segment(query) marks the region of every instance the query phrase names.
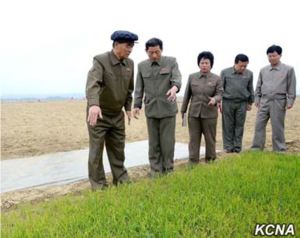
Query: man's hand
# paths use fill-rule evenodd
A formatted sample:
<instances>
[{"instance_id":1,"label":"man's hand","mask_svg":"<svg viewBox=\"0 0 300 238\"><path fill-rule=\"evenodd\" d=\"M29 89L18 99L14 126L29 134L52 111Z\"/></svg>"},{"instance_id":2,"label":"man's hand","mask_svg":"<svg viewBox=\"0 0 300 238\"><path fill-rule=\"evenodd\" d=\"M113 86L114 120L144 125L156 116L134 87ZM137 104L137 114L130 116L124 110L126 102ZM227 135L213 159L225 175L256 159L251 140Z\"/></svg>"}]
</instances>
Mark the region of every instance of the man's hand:
<instances>
[{"instance_id":1,"label":"man's hand","mask_svg":"<svg viewBox=\"0 0 300 238\"><path fill-rule=\"evenodd\" d=\"M285 108L290 109L294 106L292 105L286 105L288 106Z\"/></svg>"},{"instance_id":2,"label":"man's hand","mask_svg":"<svg viewBox=\"0 0 300 238\"><path fill-rule=\"evenodd\" d=\"M252 107L252 105L250 104L248 104L246 109L248 110L246 111L251 111Z\"/></svg>"},{"instance_id":3,"label":"man's hand","mask_svg":"<svg viewBox=\"0 0 300 238\"><path fill-rule=\"evenodd\" d=\"M219 102L217 105L219 109L220 113L224 112L223 111L222 106L222 102Z\"/></svg>"},{"instance_id":4,"label":"man's hand","mask_svg":"<svg viewBox=\"0 0 300 238\"><path fill-rule=\"evenodd\" d=\"M140 112L140 108L134 108L133 111L133 116L135 119L139 119L138 116L139 118Z\"/></svg>"},{"instance_id":5,"label":"man's hand","mask_svg":"<svg viewBox=\"0 0 300 238\"><path fill-rule=\"evenodd\" d=\"M260 105L260 104L261 103L257 102L256 101L255 105L259 110Z\"/></svg>"},{"instance_id":6,"label":"man's hand","mask_svg":"<svg viewBox=\"0 0 300 238\"><path fill-rule=\"evenodd\" d=\"M210 102L209 100L208 105L210 106L214 106L216 103L216 99L213 97L209 97Z\"/></svg>"},{"instance_id":7,"label":"man's hand","mask_svg":"<svg viewBox=\"0 0 300 238\"><path fill-rule=\"evenodd\" d=\"M128 120L128 124L129 126L131 121L132 115L131 111L126 111L126 113Z\"/></svg>"},{"instance_id":8,"label":"man's hand","mask_svg":"<svg viewBox=\"0 0 300 238\"><path fill-rule=\"evenodd\" d=\"M187 123L187 118L186 113L182 113L182 127L186 127Z\"/></svg>"},{"instance_id":9,"label":"man's hand","mask_svg":"<svg viewBox=\"0 0 300 238\"><path fill-rule=\"evenodd\" d=\"M90 107L89 110L87 121L88 121L90 126L95 126L97 122L98 116L101 120L103 118L102 115L102 113L100 107L96 105L94 105Z\"/></svg>"},{"instance_id":10,"label":"man's hand","mask_svg":"<svg viewBox=\"0 0 300 238\"><path fill-rule=\"evenodd\" d=\"M166 96L168 96L168 101L170 101L174 102L176 99L176 94L178 90L179 89L175 86L172 87L172 88L167 91Z\"/></svg>"}]
</instances>

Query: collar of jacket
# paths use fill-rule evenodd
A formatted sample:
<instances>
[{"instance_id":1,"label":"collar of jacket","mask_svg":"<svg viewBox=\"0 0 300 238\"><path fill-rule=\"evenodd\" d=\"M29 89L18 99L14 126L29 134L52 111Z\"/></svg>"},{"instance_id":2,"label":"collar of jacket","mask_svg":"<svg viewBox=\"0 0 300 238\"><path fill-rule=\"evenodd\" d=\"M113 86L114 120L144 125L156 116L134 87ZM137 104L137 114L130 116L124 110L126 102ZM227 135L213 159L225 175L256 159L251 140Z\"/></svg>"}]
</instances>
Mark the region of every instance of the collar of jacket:
<instances>
[{"instance_id":1,"label":"collar of jacket","mask_svg":"<svg viewBox=\"0 0 300 238\"><path fill-rule=\"evenodd\" d=\"M205 78L208 78L211 74L211 72L207 73L202 73L201 71L197 73L199 74L197 75L200 80L201 77Z\"/></svg>"},{"instance_id":2,"label":"collar of jacket","mask_svg":"<svg viewBox=\"0 0 300 238\"><path fill-rule=\"evenodd\" d=\"M112 50L109 55L110 55L110 58L112 65L123 64L121 65L127 66L127 60L125 59L124 58L121 62L114 53L113 50Z\"/></svg>"},{"instance_id":3,"label":"collar of jacket","mask_svg":"<svg viewBox=\"0 0 300 238\"><path fill-rule=\"evenodd\" d=\"M275 70L280 71L281 70L281 66L282 66L281 62L280 62L274 67L270 65L269 66L269 71Z\"/></svg>"},{"instance_id":4,"label":"collar of jacket","mask_svg":"<svg viewBox=\"0 0 300 238\"><path fill-rule=\"evenodd\" d=\"M162 55L161 58L157 61L155 61L159 67L160 66L162 65ZM150 66L154 65L154 63L153 65L154 61L152 61L149 59L148 59Z\"/></svg>"},{"instance_id":5,"label":"collar of jacket","mask_svg":"<svg viewBox=\"0 0 300 238\"><path fill-rule=\"evenodd\" d=\"M232 69L231 74L235 75L234 74L244 75L246 71L246 69L241 73L240 73L236 71L234 65L231 69L231 71Z\"/></svg>"}]
</instances>

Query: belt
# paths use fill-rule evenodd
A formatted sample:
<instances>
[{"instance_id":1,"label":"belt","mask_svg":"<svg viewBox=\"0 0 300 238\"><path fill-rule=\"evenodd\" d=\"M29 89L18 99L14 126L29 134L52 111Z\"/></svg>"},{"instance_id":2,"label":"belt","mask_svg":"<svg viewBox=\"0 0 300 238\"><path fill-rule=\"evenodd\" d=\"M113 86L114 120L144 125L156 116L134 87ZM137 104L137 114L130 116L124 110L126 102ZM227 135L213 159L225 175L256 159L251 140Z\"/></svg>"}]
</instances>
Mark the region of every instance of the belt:
<instances>
[{"instance_id":1,"label":"belt","mask_svg":"<svg viewBox=\"0 0 300 238\"><path fill-rule=\"evenodd\" d=\"M262 94L262 97L269 99L275 99L282 100L287 98L287 95L285 94Z\"/></svg>"}]
</instances>

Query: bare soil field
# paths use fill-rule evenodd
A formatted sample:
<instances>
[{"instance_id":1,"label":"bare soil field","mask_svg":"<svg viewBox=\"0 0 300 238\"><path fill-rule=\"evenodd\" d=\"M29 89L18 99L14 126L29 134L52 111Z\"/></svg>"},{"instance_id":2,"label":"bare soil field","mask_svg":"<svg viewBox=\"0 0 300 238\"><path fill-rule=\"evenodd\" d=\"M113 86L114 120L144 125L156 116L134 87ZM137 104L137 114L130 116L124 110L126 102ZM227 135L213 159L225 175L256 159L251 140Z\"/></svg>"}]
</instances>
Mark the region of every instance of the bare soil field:
<instances>
[{"instance_id":1,"label":"bare soil field","mask_svg":"<svg viewBox=\"0 0 300 238\"><path fill-rule=\"evenodd\" d=\"M86 100L64 100L62 101L11 102L1 102L1 159L8 159L39 155L48 153L66 151L88 148L88 136L86 124ZM33 201L37 199L46 199L56 194L60 195L69 192L75 192L88 186L87 181L70 185L59 186L45 189L32 189L25 191L10 192L2 195L1 207L10 207L22 201ZM286 139L289 152L296 153L300 153L300 104L298 98L293 108L287 111L285 130ZM126 119L126 141L129 142L147 139L147 130L145 117L143 111L138 120L133 118L129 126ZM254 108L248 113L246 121L244 136L244 151L250 148L253 136L256 113L256 108ZM176 142L188 142L188 127L181 127L181 119L179 113L177 117L176 138ZM221 117L219 115L217 133L217 149L222 151L222 130ZM129 170L131 177L144 177L147 167L144 166ZM267 128L267 135L266 150L272 150L271 141L271 128L269 122ZM204 139L202 139L202 145L204 145Z\"/></svg>"},{"instance_id":2,"label":"bare soil field","mask_svg":"<svg viewBox=\"0 0 300 238\"><path fill-rule=\"evenodd\" d=\"M83 100L65 100L63 101L25 102L2 103L1 106L2 111L1 116L1 159L7 159L38 155L54 152L67 151L86 148L88 147L88 136L86 124L86 102ZM287 112L285 133L289 151L298 151L300 146L300 135L300 104L296 101L295 106ZM133 119L130 125L126 127L126 141L129 142L147 139L147 130L145 117L143 111L139 120ZM244 149L249 149L252 141L256 114L256 108L254 108L247 114L244 136ZM176 132L176 140L179 142L188 142L188 127L181 127L181 119L178 113ZM217 148L222 150L222 140L221 117L219 115L217 135ZM271 149L271 128L269 123L267 129L267 137L266 150Z\"/></svg>"}]
</instances>

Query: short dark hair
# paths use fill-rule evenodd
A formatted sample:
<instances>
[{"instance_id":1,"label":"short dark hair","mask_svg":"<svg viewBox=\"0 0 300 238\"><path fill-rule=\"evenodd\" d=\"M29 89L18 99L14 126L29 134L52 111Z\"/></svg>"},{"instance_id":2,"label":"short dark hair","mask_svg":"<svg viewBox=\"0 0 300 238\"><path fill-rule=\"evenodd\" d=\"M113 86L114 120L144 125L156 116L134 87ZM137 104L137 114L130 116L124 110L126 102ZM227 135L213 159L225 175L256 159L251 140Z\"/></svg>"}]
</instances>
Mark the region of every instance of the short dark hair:
<instances>
[{"instance_id":1,"label":"short dark hair","mask_svg":"<svg viewBox=\"0 0 300 238\"><path fill-rule=\"evenodd\" d=\"M162 51L163 49L163 44L162 40L161 40L157 38L152 38L148 40L145 44L145 45L147 51L149 47L152 47L159 46Z\"/></svg>"},{"instance_id":2,"label":"short dark hair","mask_svg":"<svg viewBox=\"0 0 300 238\"><path fill-rule=\"evenodd\" d=\"M273 45L271 46L267 49L266 54L267 54L271 53L276 52L280 55L282 54L282 48L280 46L276 45Z\"/></svg>"},{"instance_id":3,"label":"short dark hair","mask_svg":"<svg viewBox=\"0 0 300 238\"><path fill-rule=\"evenodd\" d=\"M204 59L208 59L210 62L211 68L213 67L214 61L214 57L212 53L208 51L204 51L200 53L197 58L197 63L199 67L199 64L202 58Z\"/></svg>"},{"instance_id":4,"label":"short dark hair","mask_svg":"<svg viewBox=\"0 0 300 238\"><path fill-rule=\"evenodd\" d=\"M236 65L239 61L244 62L249 62L249 59L247 55L243 54L238 54L237 56L236 54L235 61L234 61Z\"/></svg>"}]
</instances>

